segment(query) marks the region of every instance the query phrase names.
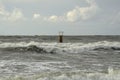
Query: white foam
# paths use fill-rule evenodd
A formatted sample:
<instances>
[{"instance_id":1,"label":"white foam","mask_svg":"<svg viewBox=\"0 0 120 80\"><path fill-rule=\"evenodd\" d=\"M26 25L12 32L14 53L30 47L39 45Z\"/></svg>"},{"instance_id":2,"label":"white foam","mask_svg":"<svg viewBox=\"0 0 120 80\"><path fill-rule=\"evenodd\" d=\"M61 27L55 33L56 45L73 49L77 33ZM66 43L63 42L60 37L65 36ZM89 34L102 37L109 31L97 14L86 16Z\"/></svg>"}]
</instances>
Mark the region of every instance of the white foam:
<instances>
[{"instance_id":1,"label":"white foam","mask_svg":"<svg viewBox=\"0 0 120 80\"><path fill-rule=\"evenodd\" d=\"M45 62L29 62L23 61L25 62L21 61L11 60L6 61L8 60L1 60L0 63L0 73L6 73L4 74L8 73L12 74L13 73L19 74L20 73L24 73L22 74L26 73L30 74L28 73L34 73L48 71L56 71L60 69L58 68L65 68L65 67L69 68L71 67L67 64L68 63L64 61L64 62L55 61L53 62L54 61L47 62L49 61ZM20 71L22 72L19 72Z\"/></svg>"},{"instance_id":2,"label":"white foam","mask_svg":"<svg viewBox=\"0 0 120 80\"><path fill-rule=\"evenodd\" d=\"M43 73L31 76L26 76L22 77L24 76L19 76L11 77L1 78L1 80L120 80L120 73L114 74L112 74L112 75L108 73L109 74L105 73L88 73L74 72L45 72Z\"/></svg>"},{"instance_id":3,"label":"white foam","mask_svg":"<svg viewBox=\"0 0 120 80\"><path fill-rule=\"evenodd\" d=\"M0 77L0 80L120 80L120 72L119 70L115 70L111 67L112 66L108 67L108 73L87 73L83 71L75 70L66 71L62 71L56 68L67 67L68 67L70 66L66 63L68 62L57 62L59 61L53 62L21 62L14 60L8 60L10 61L5 60L1 60L0 63L1 64L0 67L0 73L4 74L8 73L10 74L14 73L15 74L14 76L10 76L4 75L4 77ZM24 65L26 66L24 70L25 71L19 72L15 72L16 68L13 66L17 66L18 65ZM36 74L33 72L38 72L36 71L40 72ZM30 74L28 73L33 73L35 74ZM47 70L49 71L46 71Z\"/></svg>"},{"instance_id":4,"label":"white foam","mask_svg":"<svg viewBox=\"0 0 120 80\"><path fill-rule=\"evenodd\" d=\"M13 43L7 42L9 43L6 42L0 43L0 48L15 47L26 47L31 45L35 45L35 46L43 48L48 52L50 52L54 50L55 52L64 53L62 52L74 53L78 53L82 51L88 50L92 50L92 49L101 47L105 48L110 47L119 47L120 49L120 42L114 42L104 41L89 43L46 43L42 42L44 43L40 42L36 42L32 41L30 42L26 43L28 42L21 42Z\"/></svg>"}]
</instances>

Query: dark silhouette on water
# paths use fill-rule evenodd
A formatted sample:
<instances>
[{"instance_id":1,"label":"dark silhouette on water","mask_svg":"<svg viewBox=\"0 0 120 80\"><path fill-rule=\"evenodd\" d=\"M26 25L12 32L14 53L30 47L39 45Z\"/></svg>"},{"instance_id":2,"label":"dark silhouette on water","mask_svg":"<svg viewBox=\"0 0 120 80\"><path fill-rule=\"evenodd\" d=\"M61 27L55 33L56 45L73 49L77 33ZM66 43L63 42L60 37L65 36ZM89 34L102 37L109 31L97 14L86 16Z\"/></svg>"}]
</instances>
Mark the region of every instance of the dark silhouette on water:
<instances>
[{"instance_id":1,"label":"dark silhouette on water","mask_svg":"<svg viewBox=\"0 0 120 80\"><path fill-rule=\"evenodd\" d=\"M63 32L61 32L63 31L59 32L59 43L62 43L63 41Z\"/></svg>"}]
</instances>

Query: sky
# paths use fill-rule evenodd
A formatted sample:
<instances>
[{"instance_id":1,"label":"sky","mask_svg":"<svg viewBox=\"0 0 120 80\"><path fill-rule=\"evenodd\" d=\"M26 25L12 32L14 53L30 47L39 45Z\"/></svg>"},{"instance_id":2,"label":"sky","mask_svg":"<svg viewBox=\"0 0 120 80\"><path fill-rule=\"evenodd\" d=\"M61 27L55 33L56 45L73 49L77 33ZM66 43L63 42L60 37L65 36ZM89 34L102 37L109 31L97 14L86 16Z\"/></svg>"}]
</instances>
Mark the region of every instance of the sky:
<instances>
[{"instance_id":1,"label":"sky","mask_svg":"<svg viewBox=\"0 0 120 80\"><path fill-rule=\"evenodd\" d=\"M63 31L65 35L120 35L120 0L0 0L0 35L56 35L60 32L58 31Z\"/></svg>"}]
</instances>

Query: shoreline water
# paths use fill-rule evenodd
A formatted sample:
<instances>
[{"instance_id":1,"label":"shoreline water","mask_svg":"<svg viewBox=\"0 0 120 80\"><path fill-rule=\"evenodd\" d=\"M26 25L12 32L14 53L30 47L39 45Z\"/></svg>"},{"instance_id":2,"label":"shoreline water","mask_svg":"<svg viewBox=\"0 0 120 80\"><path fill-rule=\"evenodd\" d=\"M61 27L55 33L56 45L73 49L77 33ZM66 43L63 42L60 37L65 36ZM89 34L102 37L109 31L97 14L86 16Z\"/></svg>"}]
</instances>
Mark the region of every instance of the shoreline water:
<instances>
[{"instance_id":1,"label":"shoreline water","mask_svg":"<svg viewBox=\"0 0 120 80\"><path fill-rule=\"evenodd\" d=\"M120 75L120 62L120 36L112 36L108 37L104 36L101 37L97 36L83 36L77 37L79 36L74 37L70 36L68 37L64 36L64 41L63 43L59 43L57 42L57 38L51 38L51 36L42 37L37 36L33 37L16 37L12 36L14 37L0 37L0 79L3 80L54 80L119 80L120 78L119 73Z\"/></svg>"}]
</instances>

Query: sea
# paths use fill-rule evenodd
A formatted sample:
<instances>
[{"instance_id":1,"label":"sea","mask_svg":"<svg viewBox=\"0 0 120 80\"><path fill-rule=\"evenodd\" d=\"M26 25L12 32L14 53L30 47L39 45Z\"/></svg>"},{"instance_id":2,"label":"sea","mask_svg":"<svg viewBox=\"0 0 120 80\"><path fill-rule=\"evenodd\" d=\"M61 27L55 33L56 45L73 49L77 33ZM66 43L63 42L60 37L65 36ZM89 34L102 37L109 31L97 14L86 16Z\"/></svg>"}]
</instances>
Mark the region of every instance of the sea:
<instances>
[{"instance_id":1,"label":"sea","mask_svg":"<svg viewBox=\"0 0 120 80\"><path fill-rule=\"evenodd\" d=\"M0 80L120 80L120 36L118 35L96 35L76 36L63 36L63 43L59 43L58 40L58 36L42 36L37 35L33 36L0 36Z\"/></svg>"}]
</instances>

